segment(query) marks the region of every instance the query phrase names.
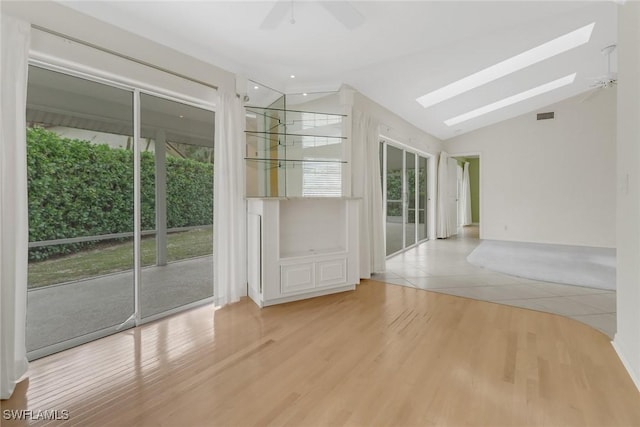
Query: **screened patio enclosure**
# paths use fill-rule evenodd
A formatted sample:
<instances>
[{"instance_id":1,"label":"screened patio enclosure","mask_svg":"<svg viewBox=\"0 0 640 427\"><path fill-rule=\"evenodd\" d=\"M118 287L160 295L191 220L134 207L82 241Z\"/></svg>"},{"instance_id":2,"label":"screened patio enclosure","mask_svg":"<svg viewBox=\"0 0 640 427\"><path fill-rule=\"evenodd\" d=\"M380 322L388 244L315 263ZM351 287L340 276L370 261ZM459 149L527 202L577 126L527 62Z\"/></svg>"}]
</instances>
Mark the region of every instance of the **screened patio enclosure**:
<instances>
[{"instance_id":1,"label":"screened patio enclosure","mask_svg":"<svg viewBox=\"0 0 640 427\"><path fill-rule=\"evenodd\" d=\"M213 187L214 113L211 108L149 91L32 65L29 69L27 104L27 149L29 197L29 282L27 316L27 348L31 359L94 339L211 299L213 294Z\"/></svg>"}]
</instances>

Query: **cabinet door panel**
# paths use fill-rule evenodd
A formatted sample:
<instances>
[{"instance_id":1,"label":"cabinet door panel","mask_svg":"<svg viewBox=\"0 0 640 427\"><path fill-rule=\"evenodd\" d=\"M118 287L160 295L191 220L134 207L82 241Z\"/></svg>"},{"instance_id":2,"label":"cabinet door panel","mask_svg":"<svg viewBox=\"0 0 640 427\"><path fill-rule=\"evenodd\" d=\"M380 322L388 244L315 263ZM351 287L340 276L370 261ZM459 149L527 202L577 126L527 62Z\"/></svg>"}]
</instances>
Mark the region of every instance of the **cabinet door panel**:
<instances>
[{"instance_id":1,"label":"cabinet door panel","mask_svg":"<svg viewBox=\"0 0 640 427\"><path fill-rule=\"evenodd\" d=\"M322 287L346 283L347 269L345 257L331 260L323 261L318 262L316 268L316 287Z\"/></svg>"},{"instance_id":2,"label":"cabinet door panel","mask_svg":"<svg viewBox=\"0 0 640 427\"><path fill-rule=\"evenodd\" d=\"M312 262L302 264L282 265L281 268L281 290L283 294L312 289L314 288L314 266Z\"/></svg>"}]
</instances>

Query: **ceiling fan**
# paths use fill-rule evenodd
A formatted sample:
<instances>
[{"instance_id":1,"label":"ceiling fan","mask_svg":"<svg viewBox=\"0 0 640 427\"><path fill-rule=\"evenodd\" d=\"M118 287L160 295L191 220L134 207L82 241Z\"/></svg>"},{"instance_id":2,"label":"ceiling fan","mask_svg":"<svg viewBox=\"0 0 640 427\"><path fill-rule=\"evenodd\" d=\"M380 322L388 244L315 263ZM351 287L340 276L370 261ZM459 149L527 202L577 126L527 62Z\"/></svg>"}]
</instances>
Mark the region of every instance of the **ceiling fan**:
<instances>
[{"instance_id":1,"label":"ceiling fan","mask_svg":"<svg viewBox=\"0 0 640 427\"><path fill-rule=\"evenodd\" d=\"M583 102L588 100L592 98L598 94L602 89L607 89L613 87L617 85L617 73L611 71L611 55L615 50L617 46L614 44L601 48L601 53L607 56L607 74L605 75L594 78L591 84L590 83L591 90L588 94L582 101Z\"/></svg>"},{"instance_id":2,"label":"ceiling fan","mask_svg":"<svg viewBox=\"0 0 640 427\"><path fill-rule=\"evenodd\" d=\"M316 2L326 10L338 21L344 25L347 29L351 30L363 24L365 19L361 13L348 1L334 1L318 1ZM272 30L278 27L284 20L287 15L289 15L289 23L294 24L296 23L294 12L294 0L277 0L272 8L260 25L260 29L265 30Z\"/></svg>"}]
</instances>

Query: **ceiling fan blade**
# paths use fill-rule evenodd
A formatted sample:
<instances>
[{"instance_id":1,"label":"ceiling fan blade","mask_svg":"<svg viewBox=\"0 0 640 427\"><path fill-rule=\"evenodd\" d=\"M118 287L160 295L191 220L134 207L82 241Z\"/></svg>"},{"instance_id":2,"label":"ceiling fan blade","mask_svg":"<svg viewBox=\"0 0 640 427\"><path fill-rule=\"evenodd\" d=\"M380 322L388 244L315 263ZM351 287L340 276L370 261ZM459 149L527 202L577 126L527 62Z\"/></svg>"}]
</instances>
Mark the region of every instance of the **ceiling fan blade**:
<instances>
[{"instance_id":1,"label":"ceiling fan blade","mask_svg":"<svg viewBox=\"0 0 640 427\"><path fill-rule=\"evenodd\" d=\"M348 29L351 30L356 28L364 23L365 19L363 15L348 1L321 1L320 4L331 14Z\"/></svg>"},{"instance_id":2,"label":"ceiling fan blade","mask_svg":"<svg viewBox=\"0 0 640 427\"><path fill-rule=\"evenodd\" d=\"M264 19L261 24L259 28L262 30L272 30L282 23L290 9L290 2L285 0L278 0Z\"/></svg>"}]
</instances>

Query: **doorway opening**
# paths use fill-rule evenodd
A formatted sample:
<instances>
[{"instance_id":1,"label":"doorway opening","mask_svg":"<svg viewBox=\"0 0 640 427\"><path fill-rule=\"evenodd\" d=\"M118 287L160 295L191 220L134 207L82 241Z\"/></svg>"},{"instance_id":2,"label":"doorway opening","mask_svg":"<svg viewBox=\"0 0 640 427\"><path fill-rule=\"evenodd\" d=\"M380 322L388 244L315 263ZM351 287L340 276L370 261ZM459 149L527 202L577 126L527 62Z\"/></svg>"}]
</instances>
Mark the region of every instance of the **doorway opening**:
<instances>
[{"instance_id":1,"label":"doorway opening","mask_svg":"<svg viewBox=\"0 0 640 427\"><path fill-rule=\"evenodd\" d=\"M459 231L462 227L474 225L479 227L481 236L481 215L480 172L481 170L479 154L469 154L467 155L456 155L449 159L455 162L457 199L454 210L456 217L456 224Z\"/></svg>"}]
</instances>

